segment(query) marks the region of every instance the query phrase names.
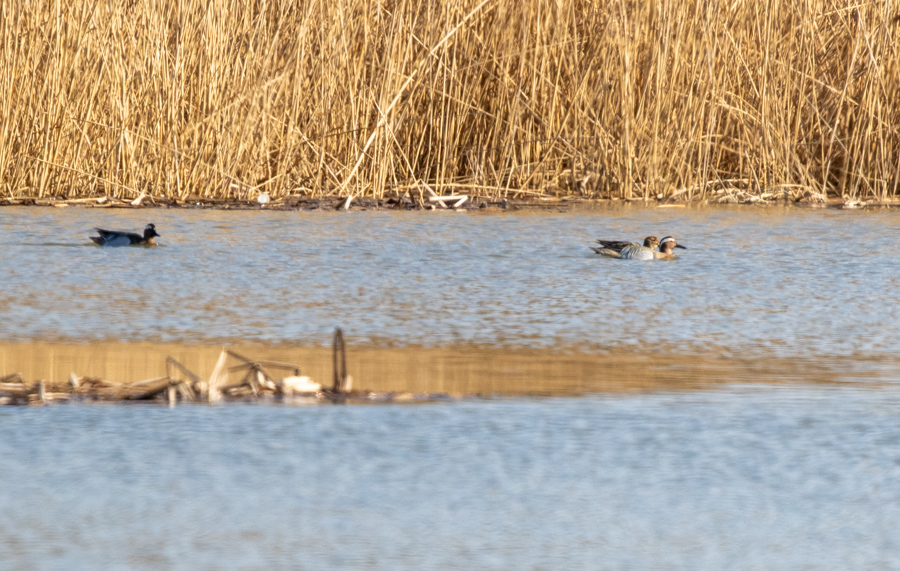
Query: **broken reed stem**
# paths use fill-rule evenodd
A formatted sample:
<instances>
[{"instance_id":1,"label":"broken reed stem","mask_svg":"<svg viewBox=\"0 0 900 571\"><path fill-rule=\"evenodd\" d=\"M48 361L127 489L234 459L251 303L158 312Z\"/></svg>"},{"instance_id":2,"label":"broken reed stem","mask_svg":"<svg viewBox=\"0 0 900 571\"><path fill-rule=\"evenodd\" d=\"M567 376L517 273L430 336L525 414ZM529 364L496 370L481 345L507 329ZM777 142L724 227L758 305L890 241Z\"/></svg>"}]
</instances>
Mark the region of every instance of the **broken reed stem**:
<instances>
[{"instance_id":1,"label":"broken reed stem","mask_svg":"<svg viewBox=\"0 0 900 571\"><path fill-rule=\"evenodd\" d=\"M262 185L274 201L289 195L384 198L425 180L435 188L479 186L499 200L510 192L593 197L675 197L680 200L705 199L719 180L753 180L743 191L758 195L778 186L795 185L834 198L895 199L900 182L900 3L811 0L786 4L772 0L662 0L658 2L507 0L399 0L387 6L362 0L249 3L232 0L187 0L170 5L149 0L97 4L84 0L56 3L11 0L0 12L0 197L80 198L106 195L130 201L144 192L154 199L242 200Z\"/></svg>"}]
</instances>

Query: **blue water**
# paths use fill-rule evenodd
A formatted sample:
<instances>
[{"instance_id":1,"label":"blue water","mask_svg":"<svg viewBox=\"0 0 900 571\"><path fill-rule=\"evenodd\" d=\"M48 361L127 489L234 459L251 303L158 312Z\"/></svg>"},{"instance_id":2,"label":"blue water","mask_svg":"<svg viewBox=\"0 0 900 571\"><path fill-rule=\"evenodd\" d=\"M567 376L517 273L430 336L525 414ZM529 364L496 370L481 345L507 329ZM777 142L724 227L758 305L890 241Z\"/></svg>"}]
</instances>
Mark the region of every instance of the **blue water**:
<instances>
[{"instance_id":1,"label":"blue water","mask_svg":"<svg viewBox=\"0 0 900 571\"><path fill-rule=\"evenodd\" d=\"M731 384L720 390L534 399L461 400L421 406L155 406L68 405L0 409L0 570L65 569L900 569L900 388L896 352L900 321L894 295L900 285L900 265L892 254L900 237L897 213L775 209L663 210L627 209L562 213L334 213L2 208L0 214L0 341L152 341L204 344L234 341L324 345L338 324L357 342L379 346L476 344L494 346L681 353L754 359L751 374L771 355L799 365L766 373L793 386ZM690 249L671 262L629 262L601 259L587 248L597 238L639 238L672 234ZM93 225L138 230L152 221L161 233L160 247L105 249L88 245ZM827 385L801 364L847 372L845 386Z\"/></svg>"},{"instance_id":2,"label":"blue water","mask_svg":"<svg viewBox=\"0 0 900 571\"><path fill-rule=\"evenodd\" d=\"M266 406L187 407L117 406L1 407L0 416L0 569L653 569L900 569L900 394L897 390L734 388L725 391L654 395L463 402L431 406L285 408Z\"/></svg>"},{"instance_id":3,"label":"blue water","mask_svg":"<svg viewBox=\"0 0 900 571\"><path fill-rule=\"evenodd\" d=\"M668 351L836 359L894 356L900 334L900 306L892 295L900 286L900 264L893 252L900 241L900 213L885 212L761 209L707 210L677 209L622 209L549 214L260 212L3 208L0 212L0 312L4 340L137 340L216 343L230 340L326 344L335 326L341 326L359 343L439 346L459 343L535 347L640 348L654 346ZM587 248L597 237L639 239L648 234L674 235L689 248L674 262L632 262L600 258ZM159 248L99 248L88 244L93 225L138 230L152 220L162 235Z\"/></svg>"}]
</instances>

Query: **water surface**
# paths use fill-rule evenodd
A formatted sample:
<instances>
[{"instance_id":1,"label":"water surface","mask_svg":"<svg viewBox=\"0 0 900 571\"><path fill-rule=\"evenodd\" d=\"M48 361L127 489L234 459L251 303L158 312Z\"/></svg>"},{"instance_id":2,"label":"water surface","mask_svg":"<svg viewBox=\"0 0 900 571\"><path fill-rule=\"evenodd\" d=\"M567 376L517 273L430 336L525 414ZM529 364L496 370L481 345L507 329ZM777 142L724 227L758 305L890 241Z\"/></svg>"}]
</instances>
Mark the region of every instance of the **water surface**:
<instances>
[{"instance_id":1,"label":"water surface","mask_svg":"<svg viewBox=\"0 0 900 571\"><path fill-rule=\"evenodd\" d=\"M238 344L285 344L306 347L327 345L334 327L342 325L352 346L430 348L471 347L511 354L520 349L597 354L627 352L755 362L814 363L813 382L824 366L847 378L895 379L897 341L900 337L900 305L892 301L900 283L900 265L892 254L900 235L897 213L831 210L767 209L650 209L625 207L555 213L315 212L0 208L0 313L3 342L147 342L201 345ZM598 237L639 239L648 234L673 235L689 247L676 261L642 263L599 258L587 247ZM162 235L158 248L99 248L87 240L93 226L138 229L153 221ZM796 366L782 372L784 377L796 377Z\"/></svg>"},{"instance_id":2,"label":"water surface","mask_svg":"<svg viewBox=\"0 0 900 571\"><path fill-rule=\"evenodd\" d=\"M900 569L900 404L897 290L900 268L891 253L900 236L895 213L764 209L612 209L554 213L258 212L3 208L0 217L0 371L63 381L73 372L130 381L161 375L167 354L206 376L224 343L254 357L297 362L318 381L330 378L330 333L341 325L350 343L349 366L358 388L488 395L423 406L108 406L0 407L0 569L400 569ZM676 261L640 263L601 259L587 248L597 238L639 238L672 234L689 247ZM163 236L158 248L96 248L86 239L92 226L138 229L153 221Z\"/></svg>"},{"instance_id":3,"label":"water surface","mask_svg":"<svg viewBox=\"0 0 900 571\"><path fill-rule=\"evenodd\" d=\"M900 567L900 393L896 390L736 387L722 391L529 400L478 401L430 406L284 408L267 406L193 407L106 406L0 407L0 567L7 569L322 569L892 569Z\"/></svg>"},{"instance_id":4,"label":"water surface","mask_svg":"<svg viewBox=\"0 0 900 571\"><path fill-rule=\"evenodd\" d=\"M625 208L561 213L229 212L202 210L141 210L0 208L0 307L4 340L112 340L216 343L229 341L324 344L335 326L341 324L357 343L436 346L461 343L510 347L660 348L665 351L702 353L714 349L756 355L842 357L893 354L900 331L900 304L890 303L900 283L900 265L892 254L900 238L897 212L760 209L709 210ZM587 248L597 237L637 239L649 234L674 235L690 248L677 261L642 263L602 259ZM92 226L139 229L152 220L163 235L158 248L101 248L88 245Z\"/></svg>"}]
</instances>

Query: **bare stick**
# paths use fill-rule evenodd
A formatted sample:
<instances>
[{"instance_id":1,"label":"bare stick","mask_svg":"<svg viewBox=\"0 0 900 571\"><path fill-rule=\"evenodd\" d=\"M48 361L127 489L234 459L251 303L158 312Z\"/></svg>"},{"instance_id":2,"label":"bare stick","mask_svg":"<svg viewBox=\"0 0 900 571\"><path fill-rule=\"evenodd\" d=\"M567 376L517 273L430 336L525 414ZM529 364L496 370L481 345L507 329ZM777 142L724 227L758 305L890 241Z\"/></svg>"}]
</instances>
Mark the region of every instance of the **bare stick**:
<instances>
[{"instance_id":1,"label":"bare stick","mask_svg":"<svg viewBox=\"0 0 900 571\"><path fill-rule=\"evenodd\" d=\"M346 362L345 345L341 328L339 326L335 331L333 345L333 391L340 393L345 390L345 380L347 376L346 367Z\"/></svg>"}]
</instances>

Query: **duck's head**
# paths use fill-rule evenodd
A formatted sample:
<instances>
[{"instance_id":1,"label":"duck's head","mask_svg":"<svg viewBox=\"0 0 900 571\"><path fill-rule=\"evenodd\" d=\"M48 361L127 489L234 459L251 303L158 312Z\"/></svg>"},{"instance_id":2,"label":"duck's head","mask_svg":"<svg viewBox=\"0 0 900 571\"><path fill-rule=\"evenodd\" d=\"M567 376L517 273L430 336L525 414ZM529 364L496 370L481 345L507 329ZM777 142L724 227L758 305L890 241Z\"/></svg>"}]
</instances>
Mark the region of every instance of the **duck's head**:
<instances>
[{"instance_id":1,"label":"duck's head","mask_svg":"<svg viewBox=\"0 0 900 571\"><path fill-rule=\"evenodd\" d=\"M655 236L647 236L644 241L644 246L652 249L657 247L660 243L659 239Z\"/></svg>"},{"instance_id":2,"label":"duck's head","mask_svg":"<svg viewBox=\"0 0 900 571\"><path fill-rule=\"evenodd\" d=\"M155 225L151 223L146 226L144 230L144 239L149 239L155 237L162 236L155 231Z\"/></svg>"},{"instance_id":3,"label":"duck's head","mask_svg":"<svg viewBox=\"0 0 900 571\"><path fill-rule=\"evenodd\" d=\"M687 249L686 247L679 244L677 244L676 240L671 236L666 236L660 241L659 246L659 251L669 253L675 248Z\"/></svg>"}]
</instances>

